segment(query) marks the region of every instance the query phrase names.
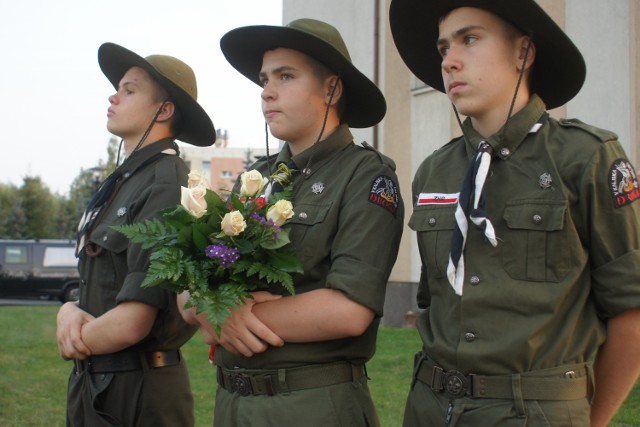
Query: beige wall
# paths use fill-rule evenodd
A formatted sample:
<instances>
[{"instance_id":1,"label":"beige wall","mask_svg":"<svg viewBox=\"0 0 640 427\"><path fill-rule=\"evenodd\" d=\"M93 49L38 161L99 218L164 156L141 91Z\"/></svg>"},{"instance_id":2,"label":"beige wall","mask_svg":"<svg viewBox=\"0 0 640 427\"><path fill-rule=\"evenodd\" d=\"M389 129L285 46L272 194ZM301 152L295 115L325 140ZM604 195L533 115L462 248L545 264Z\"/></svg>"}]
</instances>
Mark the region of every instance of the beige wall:
<instances>
[{"instance_id":1,"label":"beige wall","mask_svg":"<svg viewBox=\"0 0 640 427\"><path fill-rule=\"evenodd\" d=\"M401 60L393 42L388 23L388 12L391 0L373 0L366 2L359 0L283 0L283 23L303 16L327 21L338 28L346 41L354 63L372 79L376 79L387 100L388 110L385 118L377 128L378 148L396 161L401 190L407 207L406 225L412 209L411 180L420 162L433 151L460 133L449 102L445 95L426 87L413 77ZM586 122L615 131L620 135L621 142L634 164L640 167L640 84L637 77L640 66L639 38L640 34L640 2L636 0L621 0L607 1L604 8L602 0L536 0L567 33L581 50L587 63L587 79L581 93L567 105L550 111L554 117L577 117ZM414 233L406 227L400 254L391 279L402 282L419 280L420 263ZM374 130L356 133L356 139L373 140Z\"/></svg>"}]
</instances>

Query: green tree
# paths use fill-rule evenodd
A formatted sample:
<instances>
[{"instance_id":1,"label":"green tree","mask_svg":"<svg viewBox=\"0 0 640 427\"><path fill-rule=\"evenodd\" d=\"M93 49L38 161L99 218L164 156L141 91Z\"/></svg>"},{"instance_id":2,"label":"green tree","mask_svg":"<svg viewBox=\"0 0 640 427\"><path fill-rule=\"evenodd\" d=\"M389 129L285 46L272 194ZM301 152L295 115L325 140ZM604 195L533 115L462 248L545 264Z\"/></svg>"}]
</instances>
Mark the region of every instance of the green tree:
<instances>
[{"instance_id":1,"label":"green tree","mask_svg":"<svg viewBox=\"0 0 640 427\"><path fill-rule=\"evenodd\" d=\"M13 185L0 183L0 238L5 239L12 238L11 227L11 216L12 212L16 207L19 197L19 193L17 187Z\"/></svg>"},{"instance_id":2,"label":"green tree","mask_svg":"<svg viewBox=\"0 0 640 427\"><path fill-rule=\"evenodd\" d=\"M26 176L23 180L23 184L20 189L21 206L26 220L23 238L32 238L37 239L54 237L54 222L55 224L53 198L48 188L42 182L40 177L32 177Z\"/></svg>"}]
</instances>

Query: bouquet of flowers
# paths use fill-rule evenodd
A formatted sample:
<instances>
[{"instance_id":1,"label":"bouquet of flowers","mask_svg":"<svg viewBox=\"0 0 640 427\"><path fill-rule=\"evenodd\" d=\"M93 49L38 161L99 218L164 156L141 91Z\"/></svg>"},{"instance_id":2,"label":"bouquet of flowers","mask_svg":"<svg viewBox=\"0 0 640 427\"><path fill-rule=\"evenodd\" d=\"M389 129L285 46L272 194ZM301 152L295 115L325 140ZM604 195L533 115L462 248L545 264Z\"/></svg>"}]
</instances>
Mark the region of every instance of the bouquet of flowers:
<instances>
[{"instance_id":1,"label":"bouquet of flowers","mask_svg":"<svg viewBox=\"0 0 640 427\"><path fill-rule=\"evenodd\" d=\"M272 284L281 284L290 294L294 294L292 274L303 272L302 265L294 253L286 230L282 227L294 212L290 201L292 190L290 183L291 171L282 164L272 178L285 189L279 193L263 194L268 182L257 170L242 173L240 194L230 193L224 198L210 189L201 172L190 172L188 187L181 187L181 205L163 210L160 219L147 220L141 223L113 227L135 243L141 244L144 249L151 249L150 264L143 286L162 285L177 293L189 291L191 297L186 307L195 307L198 313L204 312L211 323L218 331L230 311L249 297L249 291L266 288Z\"/></svg>"}]
</instances>

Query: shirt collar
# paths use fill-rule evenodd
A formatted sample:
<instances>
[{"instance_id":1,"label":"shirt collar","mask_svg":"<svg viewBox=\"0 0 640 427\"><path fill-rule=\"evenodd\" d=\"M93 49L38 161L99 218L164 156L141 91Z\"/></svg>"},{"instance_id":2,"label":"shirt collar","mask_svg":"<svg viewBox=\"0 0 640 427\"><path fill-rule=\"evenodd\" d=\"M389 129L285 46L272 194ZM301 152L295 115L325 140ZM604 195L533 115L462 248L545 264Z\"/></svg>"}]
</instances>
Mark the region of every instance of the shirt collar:
<instances>
[{"instance_id":1,"label":"shirt collar","mask_svg":"<svg viewBox=\"0 0 640 427\"><path fill-rule=\"evenodd\" d=\"M282 162L287 163L292 160L301 171L307 176L311 175L329 161L333 154L352 143L353 137L347 124L341 124L325 139L317 143L295 156L291 156L291 151L287 142L276 158L276 165ZM306 168L309 172L304 172Z\"/></svg>"},{"instance_id":2,"label":"shirt collar","mask_svg":"<svg viewBox=\"0 0 640 427\"><path fill-rule=\"evenodd\" d=\"M504 126L494 134L487 139L474 130L471 124L471 120L468 117L463 124L465 133L471 145L472 152L477 151L478 144L482 141L486 141L491 145L496 156L504 160L511 156L519 147L535 125L545 112L545 105L538 95L534 94L524 108L512 116Z\"/></svg>"},{"instance_id":3,"label":"shirt collar","mask_svg":"<svg viewBox=\"0 0 640 427\"><path fill-rule=\"evenodd\" d=\"M121 167L122 173L130 172L132 171L142 164L145 160L158 153L168 150L173 150L171 151L167 151L168 154L178 154L177 147L173 139L169 138L165 138L157 141L146 146L135 152L125 160Z\"/></svg>"}]
</instances>

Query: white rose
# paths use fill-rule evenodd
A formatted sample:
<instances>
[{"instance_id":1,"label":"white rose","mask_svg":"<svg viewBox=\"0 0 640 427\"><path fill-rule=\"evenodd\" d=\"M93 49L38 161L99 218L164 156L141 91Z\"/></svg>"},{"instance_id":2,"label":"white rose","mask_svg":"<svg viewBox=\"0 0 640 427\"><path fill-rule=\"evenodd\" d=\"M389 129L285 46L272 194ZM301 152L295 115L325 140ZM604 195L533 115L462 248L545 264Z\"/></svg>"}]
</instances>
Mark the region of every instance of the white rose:
<instances>
[{"instance_id":1,"label":"white rose","mask_svg":"<svg viewBox=\"0 0 640 427\"><path fill-rule=\"evenodd\" d=\"M256 170L253 170L242 173L241 177L241 186L240 193L245 196L249 197L253 197L258 195L264 187L268 181L268 178L263 178L261 174Z\"/></svg>"},{"instance_id":2,"label":"white rose","mask_svg":"<svg viewBox=\"0 0 640 427\"><path fill-rule=\"evenodd\" d=\"M272 206L267 210L266 218L272 220L276 225L281 226L289 219L294 215L293 207L290 201L284 200L279 200Z\"/></svg>"},{"instance_id":3,"label":"white rose","mask_svg":"<svg viewBox=\"0 0 640 427\"><path fill-rule=\"evenodd\" d=\"M198 171L192 170L188 175L188 188L193 188L202 185L208 188L210 187L208 183L207 177L205 176L204 171Z\"/></svg>"},{"instance_id":4,"label":"white rose","mask_svg":"<svg viewBox=\"0 0 640 427\"><path fill-rule=\"evenodd\" d=\"M233 211L226 214L223 218L221 224L221 228L224 233L228 236L236 236L243 232L246 227L246 223L242 214L238 211Z\"/></svg>"},{"instance_id":5,"label":"white rose","mask_svg":"<svg viewBox=\"0 0 640 427\"><path fill-rule=\"evenodd\" d=\"M207 190L207 188L202 184L192 188L181 187L181 204L187 212L196 218L202 217L207 212L207 204L204 198Z\"/></svg>"}]
</instances>

